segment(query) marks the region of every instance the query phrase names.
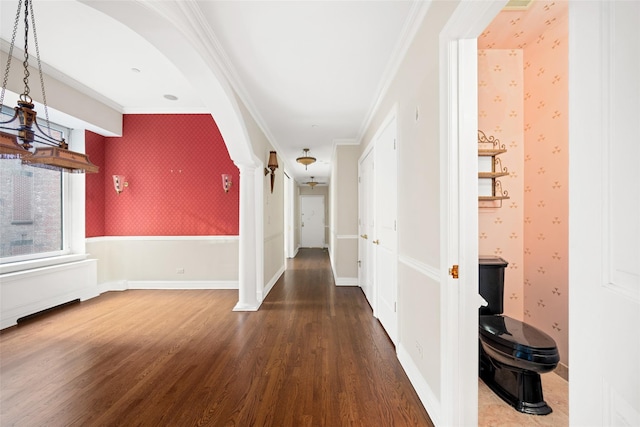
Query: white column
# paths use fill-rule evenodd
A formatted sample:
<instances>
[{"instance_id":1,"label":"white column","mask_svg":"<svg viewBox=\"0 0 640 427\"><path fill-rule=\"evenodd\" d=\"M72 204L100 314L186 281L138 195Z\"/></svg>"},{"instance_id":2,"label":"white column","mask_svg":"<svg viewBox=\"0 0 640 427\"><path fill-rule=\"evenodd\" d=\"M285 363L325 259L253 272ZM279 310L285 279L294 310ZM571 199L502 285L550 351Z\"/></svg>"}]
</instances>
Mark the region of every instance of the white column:
<instances>
[{"instance_id":1,"label":"white column","mask_svg":"<svg viewBox=\"0 0 640 427\"><path fill-rule=\"evenodd\" d=\"M69 245L70 249L73 254L85 254L86 250L85 215L85 174L67 173L65 178L69 181L67 188L69 193L65 226L68 227L71 232L67 234L69 237ZM85 129L76 129L71 131L69 142L69 149L76 152L85 153Z\"/></svg>"},{"instance_id":2,"label":"white column","mask_svg":"<svg viewBox=\"0 0 640 427\"><path fill-rule=\"evenodd\" d=\"M238 165L240 173L240 195L239 244L239 301L232 311L257 311L259 307L259 303L256 296L257 287L256 282L256 252L255 248L256 234L255 218L257 210L255 203L255 181L256 167L252 165Z\"/></svg>"}]
</instances>

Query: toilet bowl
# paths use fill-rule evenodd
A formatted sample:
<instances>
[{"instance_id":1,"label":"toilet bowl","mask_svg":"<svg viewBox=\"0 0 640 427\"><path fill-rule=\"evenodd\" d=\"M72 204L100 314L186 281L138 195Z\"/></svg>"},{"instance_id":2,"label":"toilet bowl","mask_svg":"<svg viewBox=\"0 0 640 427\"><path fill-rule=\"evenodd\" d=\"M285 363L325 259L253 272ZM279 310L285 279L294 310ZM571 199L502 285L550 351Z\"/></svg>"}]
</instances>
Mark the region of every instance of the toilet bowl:
<instances>
[{"instance_id":1,"label":"toilet bowl","mask_svg":"<svg viewBox=\"0 0 640 427\"><path fill-rule=\"evenodd\" d=\"M479 366L479 375L489 388L518 411L529 414L544 415L551 413L552 409L544 402L540 374L552 371L559 362L559 354L555 341L546 333L526 323L503 315L504 270L508 263L500 257L481 257L479 261L480 268L479 285L480 294L487 302L487 306L480 307L479 324L480 361Z\"/></svg>"}]
</instances>

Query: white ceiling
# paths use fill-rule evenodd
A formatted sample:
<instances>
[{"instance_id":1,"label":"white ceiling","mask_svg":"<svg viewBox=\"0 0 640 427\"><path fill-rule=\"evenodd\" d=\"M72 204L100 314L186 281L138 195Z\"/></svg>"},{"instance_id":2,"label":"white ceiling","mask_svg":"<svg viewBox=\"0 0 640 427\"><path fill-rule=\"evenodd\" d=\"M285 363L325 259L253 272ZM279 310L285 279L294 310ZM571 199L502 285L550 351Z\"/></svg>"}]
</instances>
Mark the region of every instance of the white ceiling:
<instances>
[{"instance_id":1,"label":"white ceiling","mask_svg":"<svg viewBox=\"0 0 640 427\"><path fill-rule=\"evenodd\" d=\"M178 2L177 7L199 10L201 31L218 42L216 48L231 86L247 106L284 161L289 173L299 182L307 182L312 174L317 181L327 181L333 144L359 142L373 108L396 68L428 3L424 0L292 1L222 1L166 0L164 4ZM36 21L40 54L46 70L74 87L99 99L123 113L174 113L207 112L198 92L160 50L142 38L132 29L92 7L101 2L91 0L34 0L33 5ZM11 37L18 0L0 0L0 33L5 52ZM310 148L310 154L319 160L307 169L294 162L304 148ZM122 0L110 3L109 7L139 12L139 0ZM23 47L24 30L20 24L15 46ZM179 97L175 102L163 98L166 93ZM15 61L11 72L21 72L19 62ZM38 77L32 76L30 85L39 85ZM35 48L30 47L31 56L35 59ZM7 98L6 105L14 105Z\"/></svg>"}]
</instances>

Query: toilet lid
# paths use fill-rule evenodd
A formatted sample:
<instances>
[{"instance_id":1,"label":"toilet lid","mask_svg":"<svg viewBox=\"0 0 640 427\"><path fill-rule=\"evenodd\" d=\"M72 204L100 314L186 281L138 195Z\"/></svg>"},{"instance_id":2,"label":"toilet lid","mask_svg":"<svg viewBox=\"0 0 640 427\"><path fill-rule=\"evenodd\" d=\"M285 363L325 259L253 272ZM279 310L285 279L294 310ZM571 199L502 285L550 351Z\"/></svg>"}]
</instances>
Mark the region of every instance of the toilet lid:
<instances>
[{"instance_id":1,"label":"toilet lid","mask_svg":"<svg viewBox=\"0 0 640 427\"><path fill-rule=\"evenodd\" d=\"M479 316L479 332L485 338L513 348L523 349L525 347L534 351L539 350L556 350L556 344L552 337L540 330L530 325L509 317L500 315L488 315L484 316Z\"/></svg>"}]
</instances>

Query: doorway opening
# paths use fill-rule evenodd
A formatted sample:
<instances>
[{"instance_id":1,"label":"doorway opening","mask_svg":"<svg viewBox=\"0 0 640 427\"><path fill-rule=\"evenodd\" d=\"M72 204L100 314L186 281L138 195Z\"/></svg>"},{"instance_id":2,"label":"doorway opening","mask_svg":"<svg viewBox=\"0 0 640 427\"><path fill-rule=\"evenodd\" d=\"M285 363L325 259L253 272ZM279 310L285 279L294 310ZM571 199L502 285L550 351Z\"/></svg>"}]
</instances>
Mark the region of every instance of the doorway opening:
<instances>
[{"instance_id":1,"label":"doorway opening","mask_svg":"<svg viewBox=\"0 0 640 427\"><path fill-rule=\"evenodd\" d=\"M544 395L558 395L552 416L557 417L553 424L568 425L568 248L568 7L567 3L538 0L522 10L502 10L478 38L478 127L487 137L497 139L504 152L499 155L499 170L500 194L509 198L496 202L479 200L478 225L478 247L480 255L500 256L509 263L505 275L504 314L534 326L554 338L561 355L561 362L555 372L542 377ZM501 404L500 400L493 401L492 391L479 383L479 423L489 410L482 405ZM493 191L497 187L493 181L489 190ZM479 195L484 191L479 180ZM514 411L509 406L504 411Z\"/></svg>"}]
</instances>

